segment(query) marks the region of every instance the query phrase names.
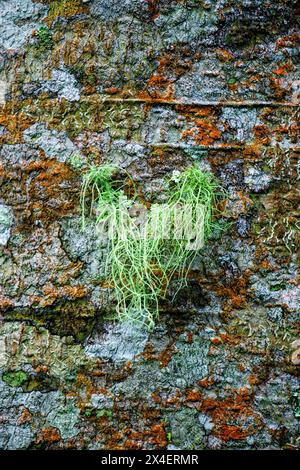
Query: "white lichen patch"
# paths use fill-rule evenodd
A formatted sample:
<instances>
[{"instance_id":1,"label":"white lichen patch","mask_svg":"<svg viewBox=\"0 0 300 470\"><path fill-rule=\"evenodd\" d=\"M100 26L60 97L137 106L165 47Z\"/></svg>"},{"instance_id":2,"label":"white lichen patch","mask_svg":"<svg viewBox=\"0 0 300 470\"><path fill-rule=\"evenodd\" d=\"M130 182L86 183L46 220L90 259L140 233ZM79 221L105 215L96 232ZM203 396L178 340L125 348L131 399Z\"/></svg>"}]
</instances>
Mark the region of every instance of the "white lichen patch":
<instances>
[{"instance_id":1,"label":"white lichen patch","mask_svg":"<svg viewBox=\"0 0 300 470\"><path fill-rule=\"evenodd\" d=\"M52 71L52 75L51 79L46 81L43 85L42 90L57 94L60 99L63 98L70 102L79 101L80 97L80 91L76 79L68 72L64 70L60 69L55 69Z\"/></svg>"},{"instance_id":2,"label":"white lichen patch","mask_svg":"<svg viewBox=\"0 0 300 470\"><path fill-rule=\"evenodd\" d=\"M7 82L3 80L0 80L0 105L5 104L5 97L7 89Z\"/></svg>"},{"instance_id":3,"label":"white lichen patch","mask_svg":"<svg viewBox=\"0 0 300 470\"><path fill-rule=\"evenodd\" d=\"M80 153L78 149L67 136L65 132L59 132L52 129L48 129L46 125L42 124L35 124L24 131L24 138L25 142L32 143L39 145L44 151L47 157L51 158L55 157L59 161L63 163L67 161L70 158Z\"/></svg>"},{"instance_id":4,"label":"white lichen patch","mask_svg":"<svg viewBox=\"0 0 300 470\"><path fill-rule=\"evenodd\" d=\"M10 237L11 225L12 227L13 219L13 215L11 209L7 206L3 204L0 204L0 246L6 246L7 243Z\"/></svg>"},{"instance_id":5,"label":"white lichen patch","mask_svg":"<svg viewBox=\"0 0 300 470\"><path fill-rule=\"evenodd\" d=\"M0 0L0 10L1 14L0 29L0 49L7 49L19 50L30 37L32 35L32 31L43 25L42 24L42 19L47 15L48 7L40 3L35 3L30 0L22 0L21 2L18 0Z\"/></svg>"}]
</instances>

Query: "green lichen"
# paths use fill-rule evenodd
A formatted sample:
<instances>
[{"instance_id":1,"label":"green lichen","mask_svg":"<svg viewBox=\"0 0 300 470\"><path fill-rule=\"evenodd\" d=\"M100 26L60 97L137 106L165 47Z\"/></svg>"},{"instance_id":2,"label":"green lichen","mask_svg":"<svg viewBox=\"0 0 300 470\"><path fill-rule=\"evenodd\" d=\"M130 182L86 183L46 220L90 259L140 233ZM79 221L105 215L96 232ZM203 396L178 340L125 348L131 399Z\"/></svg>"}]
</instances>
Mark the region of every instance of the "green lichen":
<instances>
[{"instance_id":1,"label":"green lichen","mask_svg":"<svg viewBox=\"0 0 300 470\"><path fill-rule=\"evenodd\" d=\"M236 78L230 78L231 79L228 79L227 83L229 84L227 85L232 85L236 84L237 81Z\"/></svg>"},{"instance_id":2,"label":"green lichen","mask_svg":"<svg viewBox=\"0 0 300 470\"><path fill-rule=\"evenodd\" d=\"M300 418L300 392L295 392L293 395L294 398L296 403L294 410L294 415L296 418Z\"/></svg>"},{"instance_id":3,"label":"green lichen","mask_svg":"<svg viewBox=\"0 0 300 470\"><path fill-rule=\"evenodd\" d=\"M71 167L76 171L80 170L84 166L85 162L83 158L79 155L73 155L69 158L68 162Z\"/></svg>"},{"instance_id":4,"label":"green lichen","mask_svg":"<svg viewBox=\"0 0 300 470\"><path fill-rule=\"evenodd\" d=\"M96 416L97 418L106 417L110 419L113 417L113 413L112 410L108 409L100 409L102 410L97 410L96 412Z\"/></svg>"},{"instance_id":5,"label":"green lichen","mask_svg":"<svg viewBox=\"0 0 300 470\"><path fill-rule=\"evenodd\" d=\"M102 409L90 408L86 408L84 412L84 416L88 418L92 418L96 417L97 418L101 418L105 417L109 419L110 419L113 417L113 413L111 409Z\"/></svg>"},{"instance_id":6,"label":"green lichen","mask_svg":"<svg viewBox=\"0 0 300 470\"><path fill-rule=\"evenodd\" d=\"M51 2L49 6L49 11L47 19L48 24L52 24L58 17L71 17L86 12L87 10L82 3L81 0L57 0Z\"/></svg>"},{"instance_id":7,"label":"green lichen","mask_svg":"<svg viewBox=\"0 0 300 470\"><path fill-rule=\"evenodd\" d=\"M20 387L27 381L28 377L28 376L25 372L21 370L16 370L18 371L10 371L3 373L2 378L2 380L12 387Z\"/></svg>"},{"instance_id":8,"label":"green lichen","mask_svg":"<svg viewBox=\"0 0 300 470\"><path fill-rule=\"evenodd\" d=\"M49 391L58 389L59 385L59 381L54 377L52 377L44 373L34 374L28 374L21 370L14 371L9 371L5 372L2 376L2 380L12 387L22 387L23 391L28 393L34 391Z\"/></svg>"},{"instance_id":9,"label":"green lichen","mask_svg":"<svg viewBox=\"0 0 300 470\"><path fill-rule=\"evenodd\" d=\"M270 287L270 291L274 291L275 292L286 289L287 285L286 287L286 284L282 283L278 284L277 284Z\"/></svg>"},{"instance_id":10,"label":"green lichen","mask_svg":"<svg viewBox=\"0 0 300 470\"><path fill-rule=\"evenodd\" d=\"M88 84L93 86L94 85L95 85L97 81L97 77L95 75L91 74L90 74L86 76L86 80Z\"/></svg>"},{"instance_id":11,"label":"green lichen","mask_svg":"<svg viewBox=\"0 0 300 470\"><path fill-rule=\"evenodd\" d=\"M86 224L87 196L91 196L89 211L90 217L96 212L96 224L100 227L113 214L117 225L110 230L110 249L106 267L106 277L109 285L113 286L117 303L116 311L120 319L136 323L146 324L151 329L155 321L159 315L159 301L165 298L170 281L175 276L179 280L178 289L175 294L186 284L187 276L193 261L205 242L210 238L214 230L213 212L215 208L217 198L221 194L218 182L212 174L204 172L194 164L181 173L177 172L166 182L168 187L166 194L167 204L162 207L156 207L156 217L153 226L145 220L141 224L142 230L147 230L138 235L136 231L136 219L127 215L129 210L141 210L143 203L135 190L132 200L127 197L125 186L119 181L112 179L118 168L107 165L102 167L91 167L84 177L81 195L82 225L84 230ZM166 235L164 225L166 212L170 218L171 236ZM190 210L188 220L183 221L183 210ZM197 227L193 234L187 230L186 221L190 226ZM130 176L131 186L135 186Z\"/></svg>"},{"instance_id":12,"label":"green lichen","mask_svg":"<svg viewBox=\"0 0 300 470\"><path fill-rule=\"evenodd\" d=\"M53 45L52 33L51 32L47 27L43 26L37 31L36 35L37 37L37 43L38 49L42 52L44 52L51 49Z\"/></svg>"}]
</instances>

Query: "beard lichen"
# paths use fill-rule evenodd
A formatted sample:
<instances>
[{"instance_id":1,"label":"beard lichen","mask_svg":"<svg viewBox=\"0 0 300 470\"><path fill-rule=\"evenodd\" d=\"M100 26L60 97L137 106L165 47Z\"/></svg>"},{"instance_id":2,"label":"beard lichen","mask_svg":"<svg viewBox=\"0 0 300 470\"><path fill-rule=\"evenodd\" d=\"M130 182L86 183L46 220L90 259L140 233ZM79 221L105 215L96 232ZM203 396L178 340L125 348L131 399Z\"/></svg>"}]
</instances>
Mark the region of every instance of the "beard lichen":
<instances>
[{"instance_id":1,"label":"beard lichen","mask_svg":"<svg viewBox=\"0 0 300 470\"><path fill-rule=\"evenodd\" d=\"M94 219L95 227L101 232L107 225L108 219L113 219L114 223L108 230L108 243L109 250L106 263L105 276L109 285L113 286L116 303L116 311L119 319L145 325L151 330L159 316L159 302L165 298L170 281L176 277L178 287L174 296L187 282L187 278L193 262L201 249L210 237L218 224L214 219L217 201L222 194L219 182L212 173L202 171L196 164L181 172L176 171L166 180L165 203L148 205L140 198L138 191L128 194L127 187L129 178L131 190L134 185L132 177L127 174L127 180L116 179L120 170L111 164L100 167L92 166L84 175L81 193L82 229L86 227L87 219Z\"/></svg>"}]
</instances>

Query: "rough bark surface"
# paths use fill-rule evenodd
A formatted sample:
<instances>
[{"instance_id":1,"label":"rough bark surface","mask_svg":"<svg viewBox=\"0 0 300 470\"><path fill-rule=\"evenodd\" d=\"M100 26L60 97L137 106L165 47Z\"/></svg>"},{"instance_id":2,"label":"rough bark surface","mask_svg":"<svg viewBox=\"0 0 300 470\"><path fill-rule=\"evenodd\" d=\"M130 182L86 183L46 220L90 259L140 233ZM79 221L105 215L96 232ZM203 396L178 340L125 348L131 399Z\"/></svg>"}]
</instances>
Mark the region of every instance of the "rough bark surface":
<instances>
[{"instance_id":1,"label":"rough bark surface","mask_svg":"<svg viewBox=\"0 0 300 470\"><path fill-rule=\"evenodd\" d=\"M139 449L266 449L299 448L300 387L299 382L300 347L299 332L299 150L297 121L299 84L296 67L299 60L298 7L294 0L90 0L33 1L0 0L0 392L0 449ZM107 320L114 308L113 291L105 282L103 267L107 251L105 244L99 246L93 228L81 232L79 198L82 176L88 163L114 162L131 172L146 200L156 200L162 191L163 177L173 171L183 169L195 161L214 172L228 192L225 211L229 230L211 240L198 258L187 287L181 291L175 303L167 300L161 307L161 318L152 332Z\"/></svg>"}]
</instances>

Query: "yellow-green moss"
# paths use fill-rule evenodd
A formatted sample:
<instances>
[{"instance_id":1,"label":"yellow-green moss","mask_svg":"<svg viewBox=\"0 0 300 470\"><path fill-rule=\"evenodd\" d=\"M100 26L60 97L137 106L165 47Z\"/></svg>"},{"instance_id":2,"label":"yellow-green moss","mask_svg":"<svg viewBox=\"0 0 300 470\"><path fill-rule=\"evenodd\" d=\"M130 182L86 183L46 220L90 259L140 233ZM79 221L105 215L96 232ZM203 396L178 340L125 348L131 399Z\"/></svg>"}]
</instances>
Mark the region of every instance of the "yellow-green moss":
<instances>
[{"instance_id":1,"label":"yellow-green moss","mask_svg":"<svg viewBox=\"0 0 300 470\"><path fill-rule=\"evenodd\" d=\"M58 17L71 17L80 14L89 12L87 6L83 6L81 0L56 0L58 1L51 2L49 6L49 11L47 19L47 23L51 25Z\"/></svg>"}]
</instances>

